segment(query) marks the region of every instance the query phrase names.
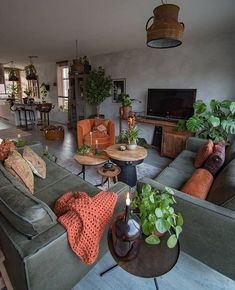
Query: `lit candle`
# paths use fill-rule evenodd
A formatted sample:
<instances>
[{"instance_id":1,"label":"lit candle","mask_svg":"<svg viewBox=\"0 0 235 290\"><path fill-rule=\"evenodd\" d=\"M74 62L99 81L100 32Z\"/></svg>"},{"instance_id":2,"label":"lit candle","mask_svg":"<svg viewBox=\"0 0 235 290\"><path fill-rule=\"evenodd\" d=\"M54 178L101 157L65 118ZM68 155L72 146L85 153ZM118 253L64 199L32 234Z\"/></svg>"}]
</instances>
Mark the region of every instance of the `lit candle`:
<instances>
[{"instance_id":1,"label":"lit candle","mask_svg":"<svg viewBox=\"0 0 235 290\"><path fill-rule=\"evenodd\" d=\"M21 134L17 134L17 138L20 139L21 138Z\"/></svg>"},{"instance_id":2,"label":"lit candle","mask_svg":"<svg viewBox=\"0 0 235 290\"><path fill-rule=\"evenodd\" d=\"M129 216L129 211L131 200L130 199L130 195L128 191L127 193L126 198L126 202L125 217L125 222L128 222Z\"/></svg>"}]
</instances>

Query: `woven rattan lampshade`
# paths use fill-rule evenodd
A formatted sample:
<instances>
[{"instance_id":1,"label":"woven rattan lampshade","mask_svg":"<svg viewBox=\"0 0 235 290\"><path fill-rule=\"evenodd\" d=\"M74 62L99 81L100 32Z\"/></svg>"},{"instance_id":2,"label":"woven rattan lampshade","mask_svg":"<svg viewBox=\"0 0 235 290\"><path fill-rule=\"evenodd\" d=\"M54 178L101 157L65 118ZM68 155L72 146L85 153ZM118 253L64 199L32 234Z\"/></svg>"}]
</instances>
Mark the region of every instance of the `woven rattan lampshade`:
<instances>
[{"instance_id":1,"label":"woven rattan lampshade","mask_svg":"<svg viewBox=\"0 0 235 290\"><path fill-rule=\"evenodd\" d=\"M169 48L178 46L182 44L183 33L184 29L184 25L182 22L178 22L179 7L177 5L169 4L164 4L155 8L153 12L154 16L151 16L148 20L146 24L147 38L147 46L154 48ZM151 26L149 26L149 21L153 18L153 22Z\"/></svg>"}]
</instances>

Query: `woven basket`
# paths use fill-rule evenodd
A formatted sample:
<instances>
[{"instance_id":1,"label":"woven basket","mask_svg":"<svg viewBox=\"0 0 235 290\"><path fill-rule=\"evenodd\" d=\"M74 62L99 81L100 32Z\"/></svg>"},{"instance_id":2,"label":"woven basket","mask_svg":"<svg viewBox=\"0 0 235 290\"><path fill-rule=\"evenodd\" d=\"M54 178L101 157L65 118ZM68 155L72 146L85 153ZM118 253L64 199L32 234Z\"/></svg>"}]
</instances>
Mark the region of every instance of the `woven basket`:
<instances>
[{"instance_id":1,"label":"woven basket","mask_svg":"<svg viewBox=\"0 0 235 290\"><path fill-rule=\"evenodd\" d=\"M64 139L64 128L61 126L57 126L51 125L47 127L44 130L44 134L46 139L49 140L60 140Z\"/></svg>"}]
</instances>

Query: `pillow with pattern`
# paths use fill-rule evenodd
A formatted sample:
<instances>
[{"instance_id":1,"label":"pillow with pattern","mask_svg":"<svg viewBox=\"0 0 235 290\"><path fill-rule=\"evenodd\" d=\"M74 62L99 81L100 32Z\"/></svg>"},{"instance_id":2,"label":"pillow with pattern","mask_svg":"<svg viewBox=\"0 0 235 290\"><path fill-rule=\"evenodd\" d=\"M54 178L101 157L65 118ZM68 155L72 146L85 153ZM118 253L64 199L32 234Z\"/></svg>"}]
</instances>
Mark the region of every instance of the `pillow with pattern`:
<instances>
[{"instance_id":1,"label":"pillow with pattern","mask_svg":"<svg viewBox=\"0 0 235 290\"><path fill-rule=\"evenodd\" d=\"M45 161L28 146L25 146L24 149L23 153L23 157L27 162L35 175L39 176L40 178L45 179L46 177L46 165Z\"/></svg>"}]
</instances>

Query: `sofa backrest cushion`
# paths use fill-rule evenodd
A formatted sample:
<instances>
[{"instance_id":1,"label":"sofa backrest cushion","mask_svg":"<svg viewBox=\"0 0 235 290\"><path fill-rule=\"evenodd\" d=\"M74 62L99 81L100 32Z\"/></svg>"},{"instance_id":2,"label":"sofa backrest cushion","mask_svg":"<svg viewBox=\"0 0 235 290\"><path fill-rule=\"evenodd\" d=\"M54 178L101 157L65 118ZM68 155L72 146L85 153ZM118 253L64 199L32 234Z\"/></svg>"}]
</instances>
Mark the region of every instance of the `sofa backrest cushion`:
<instances>
[{"instance_id":1,"label":"sofa backrest cushion","mask_svg":"<svg viewBox=\"0 0 235 290\"><path fill-rule=\"evenodd\" d=\"M226 147L225 156L225 165L226 165L231 161L234 159L235 159L235 141L233 141L230 145Z\"/></svg>"},{"instance_id":2,"label":"sofa backrest cushion","mask_svg":"<svg viewBox=\"0 0 235 290\"><path fill-rule=\"evenodd\" d=\"M46 204L35 197L21 184L14 179L11 174L7 172L2 164L0 164L0 170L3 176L1 178L1 184L6 184L5 186L1 186L0 195L0 211L3 216L9 221L11 225L24 235L31 237L35 236L43 232L52 226L57 223L57 218L53 212ZM7 184L7 180L9 180L11 184Z\"/></svg>"},{"instance_id":3,"label":"sofa backrest cushion","mask_svg":"<svg viewBox=\"0 0 235 290\"><path fill-rule=\"evenodd\" d=\"M208 195L207 200L216 204L220 205L235 195L235 159L230 162L230 163L226 165L215 179L211 189Z\"/></svg>"}]
</instances>

